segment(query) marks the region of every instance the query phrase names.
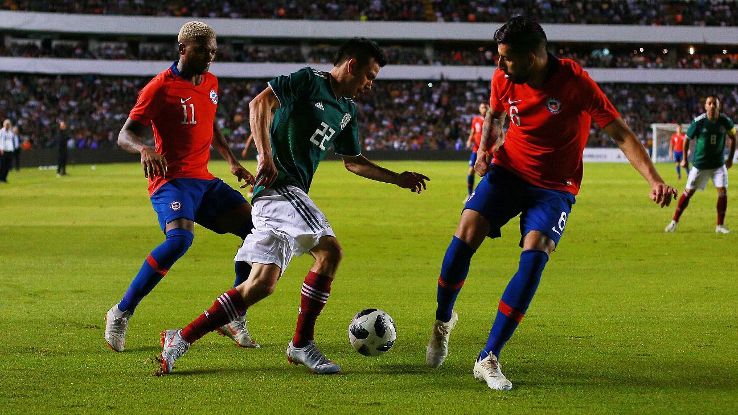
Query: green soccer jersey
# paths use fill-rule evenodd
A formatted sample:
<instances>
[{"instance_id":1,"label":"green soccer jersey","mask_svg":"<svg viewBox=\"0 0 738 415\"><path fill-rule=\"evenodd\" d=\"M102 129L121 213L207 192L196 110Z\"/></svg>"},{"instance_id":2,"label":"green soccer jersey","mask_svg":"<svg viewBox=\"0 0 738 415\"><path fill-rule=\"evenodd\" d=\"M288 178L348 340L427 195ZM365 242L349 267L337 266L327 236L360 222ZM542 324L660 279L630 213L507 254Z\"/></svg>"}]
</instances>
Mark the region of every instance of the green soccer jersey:
<instances>
[{"instance_id":1,"label":"green soccer jersey","mask_svg":"<svg viewBox=\"0 0 738 415\"><path fill-rule=\"evenodd\" d=\"M279 101L280 106L275 113L270 133L273 158L278 171L278 177L271 186L275 188L286 185L296 186L307 193L319 163L325 157L331 146L336 154L347 156L354 156L362 154L358 138L358 126L356 118L356 106L353 100L344 97L336 98L330 84L330 74L306 67L287 76L279 76L269 81L269 85ZM264 187L260 186L253 191L255 199Z\"/></svg>"},{"instance_id":2,"label":"green soccer jersey","mask_svg":"<svg viewBox=\"0 0 738 415\"><path fill-rule=\"evenodd\" d=\"M710 121L705 113L695 118L690 125L687 132L687 138L694 141L693 154L693 164L695 168L702 169L712 169L721 167L725 162L725 157L724 153L726 134L735 128L733 122L726 116L721 113L716 121Z\"/></svg>"}]
</instances>

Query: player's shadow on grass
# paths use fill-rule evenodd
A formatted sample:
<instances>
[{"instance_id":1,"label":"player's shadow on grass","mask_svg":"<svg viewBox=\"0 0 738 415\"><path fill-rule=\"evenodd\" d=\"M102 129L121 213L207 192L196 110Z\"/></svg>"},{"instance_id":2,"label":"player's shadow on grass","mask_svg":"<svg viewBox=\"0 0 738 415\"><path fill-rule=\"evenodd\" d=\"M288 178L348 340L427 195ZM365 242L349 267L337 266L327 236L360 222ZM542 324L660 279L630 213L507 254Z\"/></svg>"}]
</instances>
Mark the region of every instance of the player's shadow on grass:
<instances>
[{"instance_id":1,"label":"player's shadow on grass","mask_svg":"<svg viewBox=\"0 0 738 415\"><path fill-rule=\"evenodd\" d=\"M697 364L686 361L666 362L662 362L646 365L632 362L628 371L602 370L609 367L604 361L602 366L573 367L569 365L560 366L551 364L536 366L522 365L507 372L508 376L512 378L516 387L523 387L531 389L554 386L564 386L595 389L600 388L611 388L621 386L629 388L633 387L663 389L693 389L730 390L735 388L725 379L734 379L738 374L735 367L728 367L716 364Z\"/></svg>"},{"instance_id":2,"label":"player's shadow on grass","mask_svg":"<svg viewBox=\"0 0 738 415\"><path fill-rule=\"evenodd\" d=\"M366 367L356 370L352 370L352 372L364 374L383 374L414 375L426 375L434 370L422 364L377 364L370 367Z\"/></svg>"}]
</instances>

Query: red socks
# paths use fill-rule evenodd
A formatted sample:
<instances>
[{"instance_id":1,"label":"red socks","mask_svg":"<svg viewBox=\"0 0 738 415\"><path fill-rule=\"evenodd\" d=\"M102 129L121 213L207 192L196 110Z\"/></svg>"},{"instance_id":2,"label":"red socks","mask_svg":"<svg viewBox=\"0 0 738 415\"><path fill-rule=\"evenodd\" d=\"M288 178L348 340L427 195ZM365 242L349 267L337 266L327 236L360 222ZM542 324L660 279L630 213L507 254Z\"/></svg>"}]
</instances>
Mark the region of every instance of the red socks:
<instances>
[{"instance_id":1,"label":"red socks","mask_svg":"<svg viewBox=\"0 0 738 415\"><path fill-rule=\"evenodd\" d=\"M677 207L674 214L673 219L676 222L678 222L683 212L687 207L689 203L690 198L685 191L680 197L678 201Z\"/></svg>"},{"instance_id":2,"label":"red socks","mask_svg":"<svg viewBox=\"0 0 738 415\"><path fill-rule=\"evenodd\" d=\"M216 299L208 310L203 313L180 331L182 338L189 343L193 343L208 333L228 323L245 314L246 307L240 293L234 288L223 294Z\"/></svg>"},{"instance_id":3,"label":"red socks","mask_svg":"<svg viewBox=\"0 0 738 415\"><path fill-rule=\"evenodd\" d=\"M303 347L314 338L314 329L317 318L325 305L330 293L331 285L333 278L323 275L315 273L311 271L306 276L301 289L301 303L295 332L292 343L296 347Z\"/></svg>"}]
</instances>

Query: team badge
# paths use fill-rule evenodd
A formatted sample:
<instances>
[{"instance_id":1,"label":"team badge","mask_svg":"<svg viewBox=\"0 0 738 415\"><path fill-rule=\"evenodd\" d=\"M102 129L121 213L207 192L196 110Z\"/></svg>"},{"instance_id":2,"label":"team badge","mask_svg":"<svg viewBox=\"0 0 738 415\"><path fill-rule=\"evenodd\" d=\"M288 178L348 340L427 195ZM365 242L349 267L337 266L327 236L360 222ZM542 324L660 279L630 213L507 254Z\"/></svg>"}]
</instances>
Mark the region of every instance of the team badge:
<instances>
[{"instance_id":1,"label":"team badge","mask_svg":"<svg viewBox=\"0 0 738 415\"><path fill-rule=\"evenodd\" d=\"M179 201L175 201L170 204L170 208L174 211L177 211L181 209L181 204Z\"/></svg>"},{"instance_id":2,"label":"team badge","mask_svg":"<svg viewBox=\"0 0 738 415\"><path fill-rule=\"evenodd\" d=\"M554 98L550 98L547 102L547 109L553 114L558 114L561 110L561 102Z\"/></svg>"},{"instance_id":3,"label":"team badge","mask_svg":"<svg viewBox=\"0 0 738 415\"><path fill-rule=\"evenodd\" d=\"M209 96L212 102L217 105L218 101L218 96L216 91L214 90L210 90Z\"/></svg>"},{"instance_id":4,"label":"team badge","mask_svg":"<svg viewBox=\"0 0 738 415\"><path fill-rule=\"evenodd\" d=\"M351 119L351 115L349 113L345 113L340 123L340 129L343 130L347 124L348 124Z\"/></svg>"}]
</instances>

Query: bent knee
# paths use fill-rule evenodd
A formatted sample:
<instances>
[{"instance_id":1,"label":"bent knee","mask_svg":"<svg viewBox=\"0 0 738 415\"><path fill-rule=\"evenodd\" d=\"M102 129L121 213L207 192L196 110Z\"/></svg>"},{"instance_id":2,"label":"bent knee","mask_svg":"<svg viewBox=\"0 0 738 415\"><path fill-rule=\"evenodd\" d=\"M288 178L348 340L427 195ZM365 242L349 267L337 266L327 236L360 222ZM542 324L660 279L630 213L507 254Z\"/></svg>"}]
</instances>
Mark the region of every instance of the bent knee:
<instances>
[{"instance_id":1,"label":"bent knee","mask_svg":"<svg viewBox=\"0 0 738 415\"><path fill-rule=\"evenodd\" d=\"M184 254L189 248L192 244L194 239L194 234L187 230L179 228L169 230L166 234L166 239L167 243L171 246L173 250L177 251L181 254Z\"/></svg>"},{"instance_id":2,"label":"bent knee","mask_svg":"<svg viewBox=\"0 0 738 415\"><path fill-rule=\"evenodd\" d=\"M337 266L343 258L343 250L337 242L335 243L326 244L320 251L315 252L316 261L324 264L329 265Z\"/></svg>"}]
</instances>

